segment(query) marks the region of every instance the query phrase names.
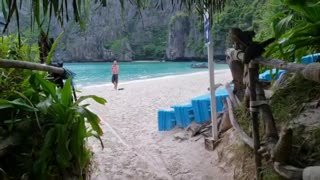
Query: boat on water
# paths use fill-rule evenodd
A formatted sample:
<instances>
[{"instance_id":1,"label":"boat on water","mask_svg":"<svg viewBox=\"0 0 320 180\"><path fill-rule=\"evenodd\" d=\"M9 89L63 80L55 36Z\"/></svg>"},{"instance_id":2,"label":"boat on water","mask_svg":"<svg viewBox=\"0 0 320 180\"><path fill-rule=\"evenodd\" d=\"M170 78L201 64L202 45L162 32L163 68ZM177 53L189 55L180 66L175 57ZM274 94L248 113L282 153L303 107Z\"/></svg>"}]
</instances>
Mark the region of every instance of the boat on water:
<instances>
[{"instance_id":1,"label":"boat on water","mask_svg":"<svg viewBox=\"0 0 320 180\"><path fill-rule=\"evenodd\" d=\"M191 68L208 68L208 63L193 63L195 64L191 64Z\"/></svg>"}]
</instances>

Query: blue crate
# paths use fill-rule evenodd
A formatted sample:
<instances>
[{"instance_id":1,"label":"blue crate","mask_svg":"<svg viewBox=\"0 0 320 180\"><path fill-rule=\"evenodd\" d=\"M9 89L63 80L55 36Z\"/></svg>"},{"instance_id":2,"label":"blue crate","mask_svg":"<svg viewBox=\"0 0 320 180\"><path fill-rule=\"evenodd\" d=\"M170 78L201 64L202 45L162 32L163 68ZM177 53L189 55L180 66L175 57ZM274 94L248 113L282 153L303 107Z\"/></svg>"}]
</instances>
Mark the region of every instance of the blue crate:
<instances>
[{"instance_id":1,"label":"blue crate","mask_svg":"<svg viewBox=\"0 0 320 180\"><path fill-rule=\"evenodd\" d=\"M304 55L301 59L301 63L303 64L307 64L316 62L316 59L317 61L319 57L320 59L320 53L316 53L318 54L313 54L305 56Z\"/></svg>"},{"instance_id":2,"label":"blue crate","mask_svg":"<svg viewBox=\"0 0 320 180\"><path fill-rule=\"evenodd\" d=\"M176 126L176 122L174 110L172 109L168 109L170 110L158 110L158 127L159 131L168 131L172 129Z\"/></svg>"},{"instance_id":3,"label":"blue crate","mask_svg":"<svg viewBox=\"0 0 320 180\"><path fill-rule=\"evenodd\" d=\"M191 104L185 104L183 105L175 105L170 108L172 108L174 109L176 120L177 126L183 128L187 127L192 121L194 117L193 109Z\"/></svg>"},{"instance_id":4,"label":"blue crate","mask_svg":"<svg viewBox=\"0 0 320 180\"><path fill-rule=\"evenodd\" d=\"M210 98L210 94L206 94L192 99L192 105L194 112L194 114L195 122L199 123L203 123L210 119L211 115L211 110L210 103L211 105ZM227 97L228 97L228 93L226 89L220 89L215 91L216 99L216 112L222 112L223 110L223 99Z\"/></svg>"},{"instance_id":5,"label":"blue crate","mask_svg":"<svg viewBox=\"0 0 320 180\"><path fill-rule=\"evenodd\" d=\"M266 70L266 71L260 74L259 75L259 79L264 80L270 81L272 80L272 76L270 74L270 70ZM287 72L284 70L278 70L278 72L276 76L275 80L279 78L281 74ZM272 74L273 76L276 72L276 69L272 69Z\"/></svg>"}]
</instances>

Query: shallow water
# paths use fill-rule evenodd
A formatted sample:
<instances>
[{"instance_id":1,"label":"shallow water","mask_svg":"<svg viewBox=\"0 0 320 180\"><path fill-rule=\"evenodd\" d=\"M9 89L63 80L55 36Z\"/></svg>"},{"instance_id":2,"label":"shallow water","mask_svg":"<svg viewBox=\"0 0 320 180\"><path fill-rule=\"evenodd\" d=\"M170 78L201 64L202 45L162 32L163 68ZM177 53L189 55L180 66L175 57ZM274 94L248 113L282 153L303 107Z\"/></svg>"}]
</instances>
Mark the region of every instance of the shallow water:
<instances>
[{"instance_id":1,"label":"shallow water","mask_svg":"<svg viewBox=\"0 0 320 180\"><path fill-rule=\"evenodd\" d=\"M167 76L174 75L191 73L204 71L208 71L208 69L197 69L189 67L195 62L120 62L119 65L120 69L119 74L119 82L128 81L146 79L150 78ZM111 78L112 74L111 71L111 67L112 63L108 63L104 62L105 63L65 63L64 67L76 73L75 81L76 86L83 86L103 84L107 83L111 83ZM215 64L215 70L227 69L229 65L225 64Z\"/></svg>"}]
</instances>

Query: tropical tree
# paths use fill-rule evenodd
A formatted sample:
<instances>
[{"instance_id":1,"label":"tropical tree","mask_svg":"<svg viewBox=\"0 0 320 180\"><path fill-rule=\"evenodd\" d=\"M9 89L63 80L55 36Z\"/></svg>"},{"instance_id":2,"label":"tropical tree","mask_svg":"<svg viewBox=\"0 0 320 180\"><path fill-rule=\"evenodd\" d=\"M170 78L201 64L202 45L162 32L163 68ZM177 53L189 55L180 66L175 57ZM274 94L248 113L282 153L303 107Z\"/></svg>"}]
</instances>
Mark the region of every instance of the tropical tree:
<instances>
[{"instance_id":1,"label":"tropical tree","mask_svg":"<svg viewBox=\"0 0 320 180\"><path fill-rule=\"evenodd\" d=\"M320 31L319 33L320 25L320 4L318 0L284 0L281 5L286 7L287 9L282 15L282 19L275 19L273 28L275 37L278 39L267 51L266 54L268 56L277 56L281 58L295 60L299 63L302 56L312 53L319 52L320 48Z\"/></svg>"}]
</instances>

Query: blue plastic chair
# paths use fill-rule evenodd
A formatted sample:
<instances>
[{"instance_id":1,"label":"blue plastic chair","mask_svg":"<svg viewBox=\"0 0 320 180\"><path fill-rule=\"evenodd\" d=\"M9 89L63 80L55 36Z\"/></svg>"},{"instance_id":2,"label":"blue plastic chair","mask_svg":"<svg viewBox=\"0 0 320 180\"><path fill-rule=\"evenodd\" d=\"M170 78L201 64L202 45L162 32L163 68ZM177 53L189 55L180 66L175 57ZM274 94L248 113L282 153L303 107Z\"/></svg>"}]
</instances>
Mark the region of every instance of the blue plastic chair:
<instances>
[{"instance_id":1,"label":"blue plastic chair","mask_svg":"<svg viewBox=\"0 0 320 180\"><path fill-rule=\"evenodd\" d=\"M158 127L159 131L168 131L172 129L176 126L176 122L174 110L173 109L165 110L161 109L163 110L158 110Z\"/></svg>"},{"instance_id":2,"label":"blue plastic chair","mask_svg":"<svg viewBox=\"0 0 320 180\"><path fill-rule=\"evenodd\" d=\"M210 94L206 94L208 95L205 95L193 98L191 102L192 102L192 106L194 111L194 116L195 122L199 123L203 123L210 119L211 115L211 109ZM228 93L226 89L220 89L215 91L216 99L216 112L222 112L223 110L223 98L224 98L228 97Z\"/></svg>"},{"instance_id":3,"label":"blue plastic chair","mask_svg":"<svg viewBox=\"0 0 320 180\"><path fill-rule=\"evenodd\" d=\"M316 62L317 59L320 58L320 53L315 53L317 54L306 55L308 56L303 56L301 59L301 63L303 64L307 64Z\"/></svg>"},{"instance_id":4,"label":"blue plastic chair","mask_svg":"<svg viewBox=\"0 0 320 180\"><path fill-rule=\"evenodd\" d=\"M194 116L193 109L191 104L185 104L183 105L175 105L170 108L173 108L174 110L176 119L176 123L178 127L184 128L190 125L190 124L194 118Z\"/></svg>"},{"instance_id":5,"label":"blue plastic chair","mask_svg":"<svg viewBox=\"0 0 320 180\"><path fill-rule=\"evenodd\" d=\"M266 71L260 74L259 75L259 79L263 80L270 81L272 80L272 76L270 74L270 70L266 70ZM276 75L276 79L277 79L279 78L281 74L287 72L284 70L278 70L278 74ZM272 69L272 74L273 76L276 72L276 69Z\"/></svg>"}]
</instances>

